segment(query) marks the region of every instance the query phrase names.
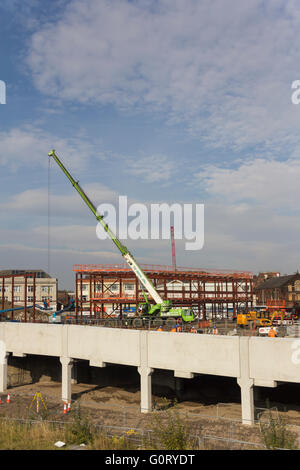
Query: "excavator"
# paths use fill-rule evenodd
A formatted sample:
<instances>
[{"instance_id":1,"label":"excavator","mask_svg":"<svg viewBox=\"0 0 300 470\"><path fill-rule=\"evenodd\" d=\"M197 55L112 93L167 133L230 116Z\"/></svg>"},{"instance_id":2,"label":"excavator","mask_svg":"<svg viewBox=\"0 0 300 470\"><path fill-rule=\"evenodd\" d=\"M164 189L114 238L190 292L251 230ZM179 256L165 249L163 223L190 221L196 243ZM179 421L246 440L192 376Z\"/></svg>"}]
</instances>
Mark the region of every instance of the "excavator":
<instances>
[{"instance_id":1,"label":"excavator","mask_svg":"<svg viewBox=\"0 0 300 470\"><path fill-rule=\"evenodd\" d=\"M48 156L53 158L91 211L107 233L115 245L130 268L134 273L143 287L143 291L145 302L140 304L139 307L140 318L148 319L153 317L163 319L172 319L176 320L180 318L184 322L188 323L194 321L195 317L192 309L185 307L173 307L170 300L164 300L157 291L151 281L130 252L127 247L122 244L106 223L103 216L99 214L96 208L79 184L79 182L74 180L57 155L54 149L48 153ZM144 291L144 289L148 292L149 296L156 302L152 305Z\"/></svg>"}]
</instances>

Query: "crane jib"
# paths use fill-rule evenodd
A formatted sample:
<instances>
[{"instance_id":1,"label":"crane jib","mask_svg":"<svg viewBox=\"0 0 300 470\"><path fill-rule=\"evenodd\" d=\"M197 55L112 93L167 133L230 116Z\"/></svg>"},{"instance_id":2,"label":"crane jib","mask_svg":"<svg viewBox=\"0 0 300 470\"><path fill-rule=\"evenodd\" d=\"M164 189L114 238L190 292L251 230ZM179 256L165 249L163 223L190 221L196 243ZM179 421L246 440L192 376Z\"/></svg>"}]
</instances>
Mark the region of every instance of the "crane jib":
<instances>
[{"instance_id":1,"label":"crane jib","mask_svg":"<svg viewBox=\"0 0 300 470\"><path fill-rule=\"evenodd\" d=\"M49 157L53 157L62 170L70 181L81 197L93 213L98 221L99 221L104 229L109 235L112 240L123 255L124 255L128 252L127 248L123 246L116 236L110 229L106 222L103 220L103 216L99 215L94 205L79 184L78 181L75 181L71 174L68 171L58 157L55 152L55 150L48 153Z\"/></svg>"},{"instance_id":2,"label":"crane jib","mask_svg":"<svg viewBox=\"0 0 300 470\"><path fill-rule=\"evenodd\" d=\"M171 303L169 300L164 301L149 278L147 276L126 247L120 242L116 236L110 229L108 225L104 220L104 216L100 215L94 205L81 187L78 182L74 180L70 173L69 173L55 153L55 149L48 153L49 157L53 157L59 166L75 188L81 197L93 213L104 229L108 234L121 253L123 257L131 269L156 303L153 311L159 311L165 315L169 312L168 315L173 316L181 316L186 321L191 321L194 319L194 315L185 313L185 310L181 308L172 308L170 311Z\"/></svg>"}]
</instances>

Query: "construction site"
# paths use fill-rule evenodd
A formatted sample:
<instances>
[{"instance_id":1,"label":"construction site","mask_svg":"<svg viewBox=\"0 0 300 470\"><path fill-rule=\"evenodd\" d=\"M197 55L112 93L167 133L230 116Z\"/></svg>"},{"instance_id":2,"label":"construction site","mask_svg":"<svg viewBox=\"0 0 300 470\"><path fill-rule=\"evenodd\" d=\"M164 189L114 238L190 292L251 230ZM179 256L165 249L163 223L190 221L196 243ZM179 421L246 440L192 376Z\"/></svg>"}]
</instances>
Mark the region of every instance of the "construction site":
<instances>
[{"instance_id":1,"label":"construction site","mask_svg":"<svg viewBox=\"0 0 300 470\"><path fill-rule=\"evenodd\" d=\"M215 271L192 268L181 268L174 266L167 266L141 265L144 272L151 281L159 295L165 300L171 301L173 305L180 307L190 307L198 320L232 318L238 310L246 310L251 309L253 301L252 282L252 272L231 272L224 270ZM127 317L139 311L139 304L144 301L143 288L129 266L121 265L92 265L74 266L76 295L75 303L76 307L75 312L76 319L81 318L88 313L91 320Z\"/></svg>"},{"instance_id":2,"label":"construction site","mask_svg":"<svg viewBox=\"0 0 300 470\"><path fill-rule=\"evenodd\" d=\"M57 163L113 242L123 258L123 264L74 265L74 296L58 309L57 296L57 281L42 271L1 272L0 279L2 290L0 321L0 396L3 409L11 418L22 409L20 419L26 419L26 410L32 409L32 398L47 400L47 411L57 419L67 420L69 410L80 403L91 412L93 421L123 434L131 429L144 433L149 423L147 416L174 407L199 426L206 429L203 439L221 440L230 422L231 435L230 446L261 446L256 432L268 410L266 400L271 401L271 409L279 416L284 415L296 436L300 427L300 410L296 398L299 379L298 364L299 309L298 305L299 275L281 276L277 273L264 276L259 284L251 271L178 267L176 263L174 232L171 226L172 266L140 264L114 234L83 190L66 169L53 149L49 154ZM264 303L257 303L257 298L263 298ZM248 431L242 431L246 424Z\"/></svg>"},{"instance_id":3,"label":"construction site","mask_svg":"<svg viewBox=\"0 0 300 470\"><path fill-rule=\"evenodd\" d=\"M142 467L143 453L138 464L133 458L135 451L157 450L157 464L172 464L171 451L210 450L300 450L300 334L299 199L297 191L300 176L299 137L300 99L299 50L296 39L300 29L300 3L294 0L240 2L236 0L63 0L4 0L0 2L1 58L0 93L0 174L1 178L0 271L0 449L110 450L110 460L103 463ZM132 460L115 462L114 450L132 450ZM164 460L164 451L170 451L170 460Z\"/></svg>"}]
</instances>

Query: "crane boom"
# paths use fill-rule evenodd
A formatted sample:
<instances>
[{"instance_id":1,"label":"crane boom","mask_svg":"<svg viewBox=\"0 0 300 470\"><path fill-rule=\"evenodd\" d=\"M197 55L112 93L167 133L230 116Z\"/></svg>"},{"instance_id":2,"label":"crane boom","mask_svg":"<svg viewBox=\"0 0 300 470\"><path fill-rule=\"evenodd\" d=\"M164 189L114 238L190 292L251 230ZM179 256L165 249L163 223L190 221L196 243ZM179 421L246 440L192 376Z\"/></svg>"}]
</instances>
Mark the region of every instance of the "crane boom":
<instances>
[{"instance_id":1,"label":"crane boom","mask_svg":"<svg viewBox=\"0 0 300 470\"><path fill-rule=\"evenodd\" d=\"M90 200L81 187L80 188L79 182L74 180L74 179L65 167L56 154L55 150L51 150L48 154L49 157L53 157L56 162L70 181L81 197L92 212L95 216L121 253L123 257L131 269L135 274L143 286L156 303L157 304L163 304L165 303L159 294L150 280L137 262L129 251L126 246L125 247L111 230L108 225L104 220L104 216L100 215L94 205Z\"/></svg>"}]
</instances>

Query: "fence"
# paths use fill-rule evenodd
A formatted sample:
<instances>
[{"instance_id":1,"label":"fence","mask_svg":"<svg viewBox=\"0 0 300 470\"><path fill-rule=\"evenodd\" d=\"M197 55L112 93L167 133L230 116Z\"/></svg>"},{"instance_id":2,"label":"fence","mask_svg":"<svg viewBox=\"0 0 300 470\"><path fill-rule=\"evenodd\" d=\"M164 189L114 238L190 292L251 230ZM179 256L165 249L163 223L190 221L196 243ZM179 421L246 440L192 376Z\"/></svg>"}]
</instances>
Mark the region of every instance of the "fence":
<instances>
[{"instance_id":1,"label":"fence","mask_svg":"<svg viewBox=\"0 0 300 470\"><path fill-rule=\"evenodd\" d=\"M159 444L158 438L154 435L153 430L119 426L93 425L93 431L111 438L123 438L137 447L157 448ZM193 449L204 449L208 450L213 449L247 449L251 448L256 449L266 449L266 446L262 443L246 441L235 439L231 436L227 437L228 438L206 434L205 434L203 435L194 435L191 439ZM30 426L47 425L62 429L69 425L71 423L52 420L39 420L20 418L16 418L0 417L0 422L16 423Z\"/></svg>"},{"instance_id":2,"label":"fence","mask_svg":"<svg viewBox=\"0 0 300 470\"><path fill-rule=\"evenodd\" d=\"M228 405L219 403L214 416L203 413L188 412L178 409L163 409L155 412L161 423L167 422L169 416L175 411L183 422L188 426L193 447L199 449L229 449L234 450L241 449L265 449L266 447L262 440L258 424L263 420L268 423L268 411L278 415L278 409L257 408L257 417L255 426L244 427L240 418L222 416L222 409ZM158 448L159 443L153 431L149 426L151 422L151 415L141 415L138 406L123 406L95 402L91 400L73 400L71 410L76 412L76 407L80 407L89 413L89 421L96 431L110 437L121 437L136 447ZM34 394L23 393L11 394L11 404L6 406L4 395L0 408L2 412L10 409L12 403L16 403L15 410L24 412L22 417L8 416L1 419L34 425L40 423L48 423L58 427L70 425L75 414L63 414L63 405L57 396L43 395L49 413L35 413L31 409L31 415L27 412ZM292 431L296 441L300 444L300 426L287 423L287 428Z\"/></svg>"},{"instance_id":3,"label":"fence","mask_svg":"<svg viewBox=\"0 0 300 470\"><path fill-rule=\"evenodd\" d=\"M112 443L117 439L123 439L123 446L141 450L146 449L157 449L164 450L161 446L159 439L155 436L153 430L147 429L133 428L117 426L92 425L93 432L113 440ZM181 449L184 450L267 450L267 446L261 442L254 442L247 440L236 439L232 436L230 430L228 437L224 437L207 434L195 435L190 439L191 449ZM48 425L55 428L64 429L71 424L69 423L51 420L40 420L13 418L8 418L0 417L0 422L15 423L29 426ZM288 450L290 449L276 447L274 450Z\"/></svg>"}]
</instances>

